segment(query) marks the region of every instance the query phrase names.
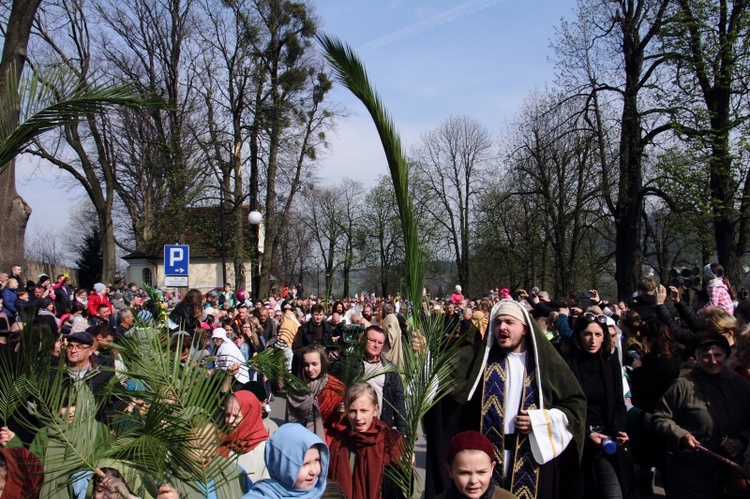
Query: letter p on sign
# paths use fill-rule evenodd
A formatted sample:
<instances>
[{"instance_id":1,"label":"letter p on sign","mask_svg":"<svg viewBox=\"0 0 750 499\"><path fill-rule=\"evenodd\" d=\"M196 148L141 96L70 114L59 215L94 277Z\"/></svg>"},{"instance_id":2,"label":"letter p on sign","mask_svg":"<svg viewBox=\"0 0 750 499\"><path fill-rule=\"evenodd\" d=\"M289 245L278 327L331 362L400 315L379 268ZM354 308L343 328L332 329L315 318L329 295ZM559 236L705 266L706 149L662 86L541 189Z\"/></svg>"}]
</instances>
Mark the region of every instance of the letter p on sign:
<instances>
[{"instance_id":1,"label":"letter p on sign","mask_svg":"<svg viewBox=\"0 0 750 499\"><path fill-rule=\"evenodd\" d=\"M190 250L188 245L165 245L164 250L164 265L165 275L170 276L187 276L189 271Z\"/></svg>"},{"instance_id":2,"label":"letter p on sign","mask_svg":"<svg viewBox=\"0 0 750 499\"><path fill-rule=\"evenodd\" d=\"M184 259L184 249L180 247L173 247L169 249L169 267L176 267L178 262L182 262Z\"/></svg>"}]
</instances>

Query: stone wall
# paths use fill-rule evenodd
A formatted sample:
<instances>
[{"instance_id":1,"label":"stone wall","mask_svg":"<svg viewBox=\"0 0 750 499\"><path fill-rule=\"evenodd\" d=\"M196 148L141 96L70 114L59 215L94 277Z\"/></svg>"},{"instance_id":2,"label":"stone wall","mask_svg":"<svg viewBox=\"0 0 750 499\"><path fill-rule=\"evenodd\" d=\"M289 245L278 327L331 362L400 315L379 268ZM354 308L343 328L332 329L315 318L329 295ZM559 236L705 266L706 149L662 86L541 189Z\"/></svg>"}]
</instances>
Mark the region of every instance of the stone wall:
<instances>
[{"instance_id":1,"label":"stone wall","mask_svg":"<svg viewBox=\"0 0 750 499\"><path fill-rule=\"evenodd\" d=\"M48 274L54 284L58 275L63 274L68 274L71 286L77 287L78 277L78 269L68 267L60 265L53 265L36 261L29 260L25 260L21 263L22 267L22 278L26 280L33 280L35 283L40 274ZM4 269L3 272L9 272L10 269ZM22 288L26 283L19 283Z\"/></svg>"}]
</instances>

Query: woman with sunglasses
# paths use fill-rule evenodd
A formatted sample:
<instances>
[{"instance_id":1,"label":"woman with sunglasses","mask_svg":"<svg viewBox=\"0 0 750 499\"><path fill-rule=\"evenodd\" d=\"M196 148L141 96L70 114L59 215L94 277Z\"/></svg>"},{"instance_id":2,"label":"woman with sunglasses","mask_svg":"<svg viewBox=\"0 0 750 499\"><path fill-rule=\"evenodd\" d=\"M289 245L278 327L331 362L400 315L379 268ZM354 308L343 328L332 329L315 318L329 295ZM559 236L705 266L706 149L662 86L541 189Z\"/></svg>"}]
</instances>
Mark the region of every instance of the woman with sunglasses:
<instances>
[{"instance_id":1,"label":"woman with sunglasses","mask_svg":"<svg viewBox=\"0 0 750 499\"><path fill-rule=\"evenodd\" d=\"M570 458L565 461L562 483L563 497L622 498L627 496L631 484L632 465L622 462L626 454L623 446L628 440L628 435L624 432L626 409L623 396L622 373L617 356L612 355L611 338L607 328L607 316L586 312L578 317L573 327L572 348L566 361L583 389L587 400L586 429L586 440L580 466Z\"/></svg>"}]
</instances>

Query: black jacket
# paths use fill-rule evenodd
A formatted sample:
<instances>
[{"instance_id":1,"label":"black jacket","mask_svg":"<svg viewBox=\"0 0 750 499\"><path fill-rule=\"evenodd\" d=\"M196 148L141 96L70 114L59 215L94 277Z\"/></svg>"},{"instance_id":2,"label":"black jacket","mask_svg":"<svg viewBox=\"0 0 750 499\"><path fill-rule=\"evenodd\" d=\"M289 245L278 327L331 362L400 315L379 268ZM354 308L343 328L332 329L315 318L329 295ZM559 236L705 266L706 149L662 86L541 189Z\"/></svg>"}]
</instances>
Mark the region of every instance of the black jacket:
<instances>
[{"instance_id":1,"label":"black jacket","mask_svg":"<svg viewBox=\"0 0 750 499\"><path fill-rule=\"evenodd\" d=\"M647 295L638 295L628 307L638 313L641 320L645 321L655 317L656 299L656 295Z\"/></svg>"},{"instance_id":2,"label":"black jacket","mask_svg":"<svg viewBox=\"0 0 750 499\"><path fill-rule=\"evenodd\" d=\"M331 345L334 330L330 322L323 320L322 325L322 341L320 342L316 341L312 320L310 320L302 324L295 338L294 344L292 347L296 353L304 347L318 343L327 347Z\"/></svg>"},{"instance_id":3,"label":"black jacket","mask_svg":"<svg viewBox=\"0 0 750 499\"><path fill-rule=\"evenodd\" d=\"M179 302L169 315L169 319L179 326L177 329L183 330L191 334L195 333L196 329L200 326L200 322L192 315L192 310L183 302Z\"/></svg>"}]
</instances>

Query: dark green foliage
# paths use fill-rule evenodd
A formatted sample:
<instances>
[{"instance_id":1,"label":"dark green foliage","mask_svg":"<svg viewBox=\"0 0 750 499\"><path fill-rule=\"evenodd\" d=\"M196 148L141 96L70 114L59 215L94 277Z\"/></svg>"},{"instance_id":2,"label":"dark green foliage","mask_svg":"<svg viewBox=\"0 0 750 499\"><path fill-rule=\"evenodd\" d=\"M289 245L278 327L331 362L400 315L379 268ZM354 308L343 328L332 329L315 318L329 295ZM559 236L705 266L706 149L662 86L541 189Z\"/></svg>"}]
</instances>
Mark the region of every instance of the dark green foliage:
<instances>
[{"instance_id":1,"label":"dark green foliage","mask_svg":"<svg viewBox=\"0 0 750 499\"><path fill-rule=\"evenodd\" d=\"M92 289L94 284L100 281L102 276L103 254L101 233L97 224L92 224L91 231L84 236L78 247L79 256L75 262L79 269L78 277L79 277L78 288L88 289Z\"/></svg>"}]
</instances>

